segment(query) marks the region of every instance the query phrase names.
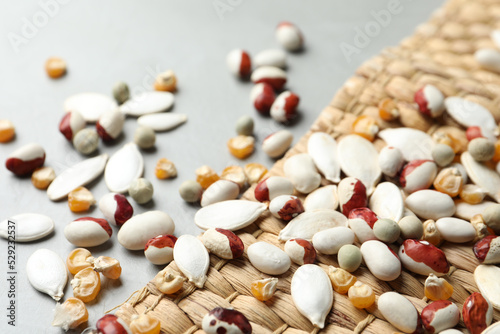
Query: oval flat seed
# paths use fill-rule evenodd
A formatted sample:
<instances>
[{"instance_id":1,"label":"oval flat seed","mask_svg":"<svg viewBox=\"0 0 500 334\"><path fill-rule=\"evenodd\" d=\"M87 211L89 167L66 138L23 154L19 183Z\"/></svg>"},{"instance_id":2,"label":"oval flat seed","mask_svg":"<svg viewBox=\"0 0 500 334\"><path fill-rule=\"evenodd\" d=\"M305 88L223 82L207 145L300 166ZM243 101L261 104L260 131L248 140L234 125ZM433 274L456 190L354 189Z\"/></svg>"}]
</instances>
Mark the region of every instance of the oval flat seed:
<instances>
[{"instance_id":1,"label":"oval flat seed","mask_svg":"<svg viewBox=\"0 0 500 334\"><path fill-rule=\"evenodd\" d=\"M338 145L338 154L342 171L348 176L357 178L363 182L367 190L367 194L370 195L381 177L381 171L378 165L378 153L371 142L358 135L348 135L341 140Z\"/></svg>"},{"instance_id":2,"label":"oval flat seed","mask_svg":"<svg viewBox=\"0 0 500 334\"><path fill-rule=\"evenodd\" d=\"M146 126L152 128L155 132L167 131L175 128L179 126L187 121L187 115L182 114L168 113L158 113L154 114L146 115L139 117L137 121L139 125Z\"/></svg>"},{"instance_id":3,"label":"oval flat seed","mask_svg":"<svg viewBox=\"0 0 500 334\"><path fill-rule=\"evenodd\" d=\"M143 174L144 168L144 160L135 143L128 143L119 150L114 153L109 160L106 166L104 176L107 187L111 192L122 193L126 193L130 186L131 182L139 178Z\"/></svg>"},{"instance_id":4,"label":"oval flat seed","mask_svg":"<svg viewBox=\"0 0 500 334\"><path fill-rule=\"evenodd\" d=\"M312 324L320 328L324 328L326 316L330 311L332 307L334 299L332 285L328 276L319 266L311 264L306 264L298 268L292 277L291 286L291 293L293 301L299 312L311 321Z\"/></svg>"},{"instance_id":5,"label":"oval flat seed","mask_svg":"<svg viewBox=\"0 0 500 334\"><path fill-rule=\"evenodd\" d=\"M57 301L59 301L64 295L63 291L68 279L66 266L64 262L58 254L48 249L38 249L29 256L26 266L26 274L31 285L37 290L47 294Z\"/></svg>"},{"instance_id":6,"label":"oval flat seed","mask_svg":"<svg viewBox=\"0 0 500 334\"><path fill-rule=\"evenodd\" d=\"M500 202L500 175L495 171L489 168L483 164L473 159L469 152L464 152L461 156L461 161L466 170L468 175L473 182L478 186L482 188L485 192L498 202Z\"/></svg>"},{"instance_id":7,"label":"oval flat seed","mask_svg":"<svg viewBox=\"0 0 500 334\"><path fill-rule=\"evenodd\" d=\"M381 295L378 300L378 308L387 321L397 328L405 333L417 333L422 331L420 315L415 307L407 298L396 292L386 292Z\"/></svg>"},{"instance_id":8,"label":"oval flat seed","mask_svg":"<svg viewBox=\"0 0 500 334\"><path fill-rule=\"evenodd\" d=\"M169 109L173 106L174 102L174 96L171 92L149 91L141 94L137 94L120 106L119 109L124 114L137 117L143 115L165 111Z\"/></svg>"},{"instance_id":9,"label":"oval flat seed","mask_svg":"<svg viewBox=\"0 0 500 334\"><path fill-rule=\"evenodd\" d=\"M420 159L432 159L432 155L433 139L426 133L417 129L407 128L396 128L394 129L386 129L379 132L378 136L384 140L388 145L399 149L403 155L404 159L408 161Z\"/></svg>"},{"instance_id":10,"label":"oval flat seed","mask_svg":"<svg viewBox=\"0 0 500 334\"><path fill-rule=\"evenodd\" d=\"M445 217L437 220L436 223L437 228L443 239L450 242L459 243L463 243L471 241L476 237L476 231L470 222L462 219L451 217Z\"/></svg>"},{"instance_id":11,"label":"oval flat seed","mask_svg":"<svg viewBox=\"0 0 500 334\"><path fill-rule=\"evenodd\" d=\"M118 107L114 99L111 98L106 95L98 93L81 93L70 96L64 102L64 111L68 112L72 111L76 111L80 113L83 118L88 122L97 122L103 113L116 109Z\"/></svg>"},{"instance_id":12,"label":"oval flat seed","mask_svg":"<svg viewBox=\"0 0 500 334\"><path fill-rule=\"evenodd\" d=\"M210 262L208 251L199 239L191 235L183 235L175 242L173 253L175 263L184 275L198 288L203 288L205 282L207 278L206 274L207 274Z\"/></svg>"},{"instance_id":13,"label":"oval flat seed","mask_svg":"<svg viewBox=\"0 0 500 334\"><path fill-rule=\"evenodd\" d=\"M279 232L279 241L286 241L293 238L298 238L310 241L316 233L326 229L341 226L347 226L347 218L342 214L334 210L322 209L313 211L305 212L293 219Z\"/></svg>"},{"instance_id":14,"label":"oval flat seed","mask_svg":"<svg viewBox=\"0 0 500 334\"><path fill-rule=\"evenodd\" d=\"M337 151L337 143L333 137L323 132L315 132L308 138L307 150L319 171L324 175L327 180L336 183L340 182L340 163Z\"/></svg>"},{"instance_id":15,"label":"oval flat seed","mask_svg":"<svg viewBox=\"0 0 500 334\"><path fill-rule=\"evenodd\" d=\"M290 257L281 249L269 243L260 241L262 242L256 242L248 247L247 252L248 257L252 265L257 269L266 274L273 275L280 275L288 271L291 265Z\"/></svg>"},{"instance_id":16,"label":"oval flat seed","mask_svg":"<svg viewBox=\"0 0 500 334\"><path fill-rule=\"evenodd\" d=\"M426 219L431 219L436 220L443 217L449 217L453 215L455 211L455 204L449 195L433 190L420 190L408 196L405 201L406 206L419 217Z\"/></svg>"},{"instance_id":17,"label":"oval flat seed","mask_svg":"<svg viewBox=\"0 0 500 334\"><path fill-rule=\"evenodd\" d=\"M286 53L279 49L268 49L260 52L254 57L254 63L256 67L269 66L277 67L283 69L287 67L286 60Z\"/></svg>"},{"instance_id":18,"label":"oval flat seed","mask_svg":"<svg viewBox=\"0 0 500 334\"><path fill-rule=\"evenodd\" d=\"M122 226L118 232L117 237L120 244L127 249L132 250L143 250L149 239L153 238L159 235L172 235L175 229L175 225L172 219L168 214L161 211L150 211L135 216L131 218L124 224Z\"/></svg>"},{"instance_id":19,"label":"oval flat seed","mask_svg":"<svg viewBox=\"0 0 500 334\"><path fill-rule=\"evenodd\" d=\"M337 190L337 185L328 185L323 187L322 187L315 190L309 194L304 201L304 207L305 211L312 211L318 209L326 209L335 210L338 208L339 202Z\"/></svg>"},{"instance_id":20,"label":"oval flat seed","mask_svg":"<svg viewBox=\"0 0 500 334\"><path fill-rule=\"evenodd\" d=\"M15 230L15 242L27 242L40 239L52 233L55 225L53 220L49 217L41 214L33 213L25 213L21 214L15 215L1 222L0 223L0 237L7 239L9 239L9 231L11 231L10 226L14 226Z\"/></svg>"},{"instance_id":21,"label":"oval flat seed","mask_svg":"<svg viewBox=\"0 0 500 334\"><path fill-rule=\"evenodd\" d=\"M474 272L474 280L480 291L490 302L496 310L500 310L500 282L498 278L500 277L500 268L494 265L488 265L482 264L477 266Z\"/></svg>"},{"instance_id":22,"label":"oval flat seed","mask_svg":"<svg viewBox=\"0 0 500 334\"><path fill-rule=\"evenodd\" d=\"M317 171L313 161L311 157L306 153L302 153L289 157L285 162L283 168L286 177L290 179L296 190L302 193L306 194L311 192L319 187L321 181L321 177Z\"/></svg>"},{"instance_id":23,"label":"oval flat seed","mask_svg":"<svg viewBox=\"0 0 500 334\"><path fill-rule=\"evenodd\" d=\"M378 185L370 198L369 203L369 207L375 214L381 218L387 218L393 220L397 222L403 217L404 213L404 201L400 190L397 186L390 182L383 182Z\"/></svg>"},{"instance_id":24,"label":"oval flat seed","mask_svg":"<svg viewBox=\"0 0 500 334\"><path fill-rule=\"evenodd\" d=\"M30 174L39 167L41 167L44 163L46 155L43 147L38 144L31 143L23 146L17 149L8 156L5 164L6 168L14 174L18 176L24 176Z\"/></svg>"},{"instance_id":25,"label":"oval flat seed","mask_svg":"<svg viewBox=\"0 0 500 334\"><path fill-rule=\"evenodd\" d=\"M445 104L448 114L457 122L467 128L473 126L479 126L481 129L483 134L489 138L495 140L493 133L496 128L496 122L489 110L474 102L458 97L453 96L445 99Z\"/></svg>"},{"instance_id":26,"label":"oval flat seed","mask_svg":"<svg viewBox=\"0 0 500 334\"><path fill-rule=\"evenodd\" d=\"M253 223L267 208L266 204L256 202L241 200L229 200L226 201L215 203L200 209L195 215L194 220L196 225L203 230L207 230L211 228L220 228L234 231L245 227Z\"/></svg>"},{"instance_id":27,"label":"oval flat seed","mask_svg":"<svg viewBox=\"0 0 500 334\"><path fill-rule=\"evenodd\" d=\"M65 197L73 190L81 186L83 186L89 183L95 179L104 171L108 157L107 153L82 161L67 169L54 179L47 190L47 194L50 200L55 201L59 200Z\"/></svg>"},{"instance_id":28,"label":"oval flat seed","mask_svg":"<svg viewBox=\"0 0 500 334\"><path fill-rule=\"evenodd\" d=\"M470 221L472 217L483 212L487 207L497 203L490 201L484 201L478 204L470 204L464 201L460 200L456 200L455 203L456 209L455 216L462 219Z\"/></svg>"},{"instance_id":29,"label":"oval flat seed","mask_svg":"<svg viewBox=\"0 0 500 334\"><path fill-rule=\"evenodd\" d=\"M383 281L391 281L399 277L401 273L401 262L395 253L385 244L377 240L370 240L363 243L360 248L362 255L367 267L374 276Z\"/></svg>"},{"instance_id":30,"label":"oval flat seed","mask_svg":"<svg viewBox=\"0 0 500 334\"><path fill-rule=\"evenodd\" d=\"M212 204L228 200L233 200L237 198L239 194L240 190L239 185L234 182L226 180L218 180L209 186L202 195L200 206L205 207Z\"/></svg>"}]
</instances>

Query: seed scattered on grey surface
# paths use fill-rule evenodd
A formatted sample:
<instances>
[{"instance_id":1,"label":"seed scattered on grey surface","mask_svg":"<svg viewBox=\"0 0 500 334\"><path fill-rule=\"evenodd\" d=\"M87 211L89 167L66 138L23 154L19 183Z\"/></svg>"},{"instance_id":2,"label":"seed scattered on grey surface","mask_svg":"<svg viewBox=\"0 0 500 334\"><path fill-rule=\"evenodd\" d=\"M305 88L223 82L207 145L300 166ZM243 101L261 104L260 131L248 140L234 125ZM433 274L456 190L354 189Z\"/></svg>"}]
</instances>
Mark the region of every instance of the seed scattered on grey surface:
<instances>
[{"instance_id":1,"label":"seed scattered on grey surface","mask_svg":"<svg viewBox=\"0 0 500 334\"><path fill-rule=\"evenodd\" d=\"M152 128L143 126L139 126L135 131L134 136L134 141L136 145L143 149L147 149L152 148L155 144L156 140L156 136L155 132Z\"/></svg>"},{"instance_id":2,"label":"seed scattered on grey surface","mask_svg":"<svg viewBox=\"0 0 500 334\"><path fill-rule=\"evenodd\" d=\"M125 83L120 81L115 84L112 89L113 95L118 104L121 104L128 100L130 96L129 86Z\"/></svg>"},{"instance_id":3,"label":"seed scattered on grey surface","mask_svg":"<svg viewBox=\"0 0 500 334\"><path fill-rule=\"evenodd\" d=\"M139 178L131 182L129 189L129 195L139 204L144 204L148 202L152 199L154 191L153 186L150 181L144 178Z\"/></svg>"},{"instance_id":4,"label":"seed scattered on grey surface","mask_svg":"<svg viewBox=\"0 0 500 334\"><path fill-rule=\"evenodd\" d=\"M179 193L183 200L190 203L199 201L203 192L203 189L201 185L197 182L193 180L187 180L183 182L179 188Z\"/></svg>"},{"instance_id":5,"label":"seed scattered on grey surface","mask_svg":"<svg viewBox=\"0 0 500 334\"><path fill-rule=\"evenodd\" d=\"M98 147L99 141L99 137L97 133L94 129L86 128L88 129L83 129L78 132L73 139L73 144L76 150L81 153L85 155L89 155L96 151Z\"/></svg>"},{"instance_id":6,"label":"seed scattered on grey surface","mask_svg":"<svg viewBox=\"0 0 500 334\"><path fill-rule=\"evenodd\" d=\"M254 129L254 121L251 116L245 115L241 117L240 117L236 123L236 131L238 135L252 136Z\"/></svg>"}]
</instances>

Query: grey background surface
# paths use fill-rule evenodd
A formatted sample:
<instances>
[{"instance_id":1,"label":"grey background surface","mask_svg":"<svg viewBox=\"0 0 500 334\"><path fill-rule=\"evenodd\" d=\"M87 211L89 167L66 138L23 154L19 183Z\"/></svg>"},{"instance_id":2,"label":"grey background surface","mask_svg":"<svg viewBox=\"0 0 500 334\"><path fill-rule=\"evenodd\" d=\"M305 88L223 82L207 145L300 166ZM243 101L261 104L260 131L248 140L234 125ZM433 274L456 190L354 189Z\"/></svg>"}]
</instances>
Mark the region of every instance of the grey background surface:
<instances>
[{"instance_id":1,"label":"grey background surface","mask_svg":"<svg viewBox=\"0 0 500 334\"><path fill-rule=\"evenodd\" d=\"M367 44L350 57L345 57L339 45L344 42L354 46L356 29L364 29L376 20L372 11L386 10L392 1L385 0L323 1L305 2L292 0L274 1L223 0L209 1L73 1L35 0L16 2L0 0L0 119L9 119L16 125L17 137L12 143L0 145L0 157L3 162L10 152L26 143L35 142L41 144L47 151L46 165L54 168L58 173L83 159L56 129L63 114L62 105L65 98L79 92L92 91L110 94L111 87L118 80L125 80L135 92L151 89L154 76L160 71L173 68L178 77L179 87L173 112L188 114L188 122L174 131L158 134L155 152L143 152L145 160L145 177L152 181L155 188L154 202L142 207L132 201L136 214L153 209L163 210L172 216L176 224L176 235L200 233L192 221L197 207L185 204L176 191L182 181L194 178L194 169L206 163L219 172L228 165L261 162L269 168L274 163L260 149L260 143L265 136L284 127L271 119L259 116L249 102L250 83L237 80L229 74L225 62L226 55L232 48L243 48L254 54L264 49L279 47L274 36L275 25L283 19L297 24L305 35L306 47L303 53L289 55L288 88L300 95L300 121L289 128L295 135L295 141L306 131L335 92L363 61L376 54L384 47L396 44L441 5L442 1L399 1L399 13L386 18L386 25L373 33ZM44 213L56 222L55 234L37 242L17 245L16 328L7 325L7 241L0 239L0 333L59 333L63 330L50 327L55 301L31 288L25 274L25 264L30 254L38 248L47 248L55 251L64 259L74 247L64 238L63 229L66 224L81 215L72 214L65 201L51 202L44 192L34 188L29 179L19 179L0 167L0 219L27 212ZM88 305L90 326L107 310L121 303L134 291L144 286L162 267L151 265L140 252L126 251L117 241L115 228L114 235L106 244L91 250L95 256L106 255L119 259L123 268L122 278L117 281L103 280L98 300ZM256 152L246 161L239 161L230 155L226 148L226 141L235 135L234 124L241 115L252 115L256 123ZM60 80L49 80L43 70L44 61L51 56L60 56L68 62L69 74ZM154 165L161 156L176 162L179 175L175 180L157 180L154 176ZM99 151L111 154L133 138L136 121L131 118L126 121L123 137L114 145L100 145ZM108 191L101 177L89 186L97 200ZM95 207L88 215L102 217ZM39 25L26 32L27 22ZM68 297L73 295L69 283L65 290ZM18 44L11 41L18 37Z\"/></svg>"}]
</instances>

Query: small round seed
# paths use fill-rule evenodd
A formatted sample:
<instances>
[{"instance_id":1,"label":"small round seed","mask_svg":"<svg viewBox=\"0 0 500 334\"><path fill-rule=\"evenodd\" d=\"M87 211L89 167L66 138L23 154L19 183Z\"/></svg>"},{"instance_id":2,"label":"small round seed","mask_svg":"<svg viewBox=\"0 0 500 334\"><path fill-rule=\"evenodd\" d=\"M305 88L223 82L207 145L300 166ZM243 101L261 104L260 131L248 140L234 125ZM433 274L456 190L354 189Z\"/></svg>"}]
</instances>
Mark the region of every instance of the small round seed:
<instances>
[{"instance_id":1,"label":"small round seed","mask_svg":"<svg viewBox=\"0 0 500 334\"><path fill-rule=\"evenodd\" d=\"M420 219L415 216L405 216L399 221L400 235L403 239L415 239L419 240L423 235L423 224Z\"/></svg>"},{"instance_id":2,"label":"small round seed","mask_svg":"<svg viewBox=\"0 0 500 334\"><path fill-rule=\"evenodd\" d=\"M431 154L432 152L432 157L437 164L441 167L444 167L450 164L453 160L455 156L455 154L453 150L449 145L443 144L436 144L433 148Z\"/></svg>"},{"instance_id":3,"label":"small round seed","mask_svg":"<svg viewBox=\"0 0 500 334\"><path fill-rule=\"evenodd\" d=\"M362 259L362 255L360 250L357 246L351 245L344 245L339 249L338 256L338 261L340 268L341 268L349 272L353 272L358 269L361 263Z\"/></svg>"},{"instance_id":4,"label":"small round seed","mask_svg":"<svg viewBox=\"0 0 500 334\"><path fill-rule=\"evenodd\" d=\"M86 128L88 129L83 129L78 132L73 139L73 144L77 151L85 155L89 155L96 151L98 147L99 141L99 137L97 133L94 129Z\"/></svg>"},{"instance_id":5,"label":"small round seed","mask_svg":"<svg viewBox=\"0 0 500 334\"><path fill-rule=\"evenodd\" d=\"M183 182L179 188L179 193L183 200L190 203L199 201L203 192L203 189L201 185L197 182L193 180L188 180Z\"/></svg>"},{"instance_id":6,"label":"small round seed","mask_svg":"<svg viewBox=\"0 0 500 334\"><path fill-rule=\"evenodd\" d=\"M118 104L122 104L130 98L130 93L128 85L125 83L120 81L116 83L113 87L112 92L114 97Z\"/></svg>"},{"instance_id":7,"label":"small round seed","mask_svg":"<svg viewBox=\"0 0 500 334\"><path fill-rule=\"evenodd\" d=\"M46 61L45 65L45 69L47 74L50 78L55 79L62 77L66 72L67 66L66 67L66 63L63 59L56 57L51 57Z\"/></svg>"},{"instance_id":8,"label":"small round seed","mask_svg":"<svg viewBox=\"0 0 500 334\"><path fill-rule=\"evenodd\" d=\"M144 126L140 126L135 130L134 137L134 141L139 147L143 149L147 149L152 148L155 144L156 139L156 135L153 129Z\"/></svg>"},{"instance_id":9,"label":"small round seed","mask_svg":"<svg viewBox=\"0 0 500 334\"><path fill-rule=\"evenodd\" d=\"M254 128L254 121L250 116L246 115L245 115L241 117L240 117L236 123L236 131L238 135L250 136L253 134Z\"/></svg>"},{"instance_id":10,"label":"small round seed","mask_svg":"<svg viewBox=\"0 0 500 334\"><path fill-rule=\"evenodd\" d=\"M476 138L469 142L468 146L468 150L472 157L477 161L487 161L493 158L495 151L495 146L493 142L486 138Z\"/></svg>"},{"instance_id":11,"label":"small round seed","mask_svg":"<svg viewBox=\"0 0 500 334\"><path fill-rule=\"evenodd\" d=\"M394 221L390 219L380 219L373 225L373 231L376 237L380 240L384 242L391 243L395 242L400 236L400 229L398 224Z\"/></svg>"},{"instance_id":12,"label":"small round seed","mask_svg":"<svg viewBox=\"0 0 500 334\"><path fill-rule=\"evenodd\" d=\"M139 204L144 204L148 202L152 199L154 191L153 186L150 181L144 178L138 178L131 183L128 191L131 197Z\"/></svg>"}]
</instances>

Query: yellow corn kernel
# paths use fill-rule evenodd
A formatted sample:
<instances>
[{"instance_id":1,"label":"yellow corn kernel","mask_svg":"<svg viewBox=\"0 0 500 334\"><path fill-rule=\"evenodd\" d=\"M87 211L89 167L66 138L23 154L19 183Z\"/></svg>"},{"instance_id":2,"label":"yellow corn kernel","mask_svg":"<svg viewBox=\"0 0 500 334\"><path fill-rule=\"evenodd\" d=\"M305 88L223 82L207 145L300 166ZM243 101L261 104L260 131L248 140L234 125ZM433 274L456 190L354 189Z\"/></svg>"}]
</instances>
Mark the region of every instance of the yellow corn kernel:
<instances>
[{"instance_id":1,"label":"yellow corn kernel","mask_svg":"<svg viewBox=\"0 0 500 334\"><path fill-rule=\"evenodd\" d=\"M0 143L5 143L11 141L15 135L15 129L13 123L8 120L0 120Z\"/></svg>"},{"instance_id":2,"label":"yellow corn kernel","mask_svg":"<svg viewBox=\"0 0 500 334\"><path fill-rule=\"evenodd\" d=\"M91 192L87 189L83 187L79 187L71 191L68 195L68 206L72 212L83 212L89 210L90 207L96 203L95 199Z\"/></svg>"},{"instance_id":3,"label":"yellow corn kernel","mask_svg":"<svg viewBox=\"0 0 500 334\"><path fill-rule=\"evenodd\" d=\"M245 185L247 181L247 177L242 167L234 165L233 166L229 166L224 169L221 174L221 179L231 181L239 185L240 189L242 189Z\"/></svg>"},{"instance_id":4,"label":"yellow corn kernel","mask_svg":"<svg viewBox=\"0 0 500 334\"><path fill-rule=\"evenodd\" d=\"M199 167L195 172L196 176L196 181L201 185L203 189L207 189L211 184L219 180L220 178L214 170L210 167L206 165Z\"/></svg>"},{"instance_id":5,"label":"yellow corn kernel","mask_svg":"<svg viewBox=\"0 0 500 334\"><path fill-rule=\"evenodd\" d=\"M258 280L251 283L251 291L254 297L260 301L266 301L271 299L276 291L278 282L278 278L268 278L266 279Z\"/></svg>"},{"instance_id":6,"label":"yellow corn kernel","mask_svg":"<svg viewBox=\"0 0 500 334\"><path fill-rule=\"evenodd\" d=\"M390 98L385 98L380 101L378 105L380 118L386 121L392 121L397 119L400 115L399 111L397 109L396 103Z\"/></svg>"},{"instance_id":7,"label":"yellow corn kernel","mask_svg":"<svg viewBox=\"0 0 500 334\"><path fill-rule=\"evenodd\" d=\"M63 59L56 57L52 57L47 60L45 64L45 68L46 72L49 77L54 79L59 78L65 74L67 69L67 67L66 63Z\"/></svg>"},{"instance_id":8,"label":"yellow corn kernel","mask_svg":"<svg viewBox=\"0 0 500 334\"><path fill-rule=\"evenodd\" d=\"M81 300L86 303L94 300L97 296L100 290L100 277L98 273L91 268L85 268L77 273L71 281L71 285L73 289L73 296Z\"/></svg>"},{"instance_id":9,"label":"yellow corn kernel","mask_svg":"<svg viewBox=\"0 0 500 334\"><path fill-rule=\"evenodd\" d=\"M70 252L67 258L66 262L69 272L74 275L80 271L86 268L92 267L92 263L91 258L93 259L91 253L87 249L81 248L77 248Z\"/></svg>"},{"instance_id":10,"label":"yellow corn kernel","mask_svg":"<svg viewBox=\"0 0 500 334\"><path fill-rule=\"evenodd\" d=\"M64 303L60 304L56 304L52 326L57 327L61 327L66 331L69 329L75 329L81 324L88 320L88 312L85 305L81 300L76 298L70 297Z\"/></svg>"},{"instance_id":11,"label":"yellow corn kernel","mask_svg":"<svg viewBox=\"0 0 500 334\"><path fill-rule=\"evenodd\" d=\"M245 159L253 153L255 140L254 137L241 135L232 138L227 142L227 146L229 150L232 155L239 159Z\"/></svg>"},{"instance_id":12,"label":"yellow corn kernel","mask_svg":"<svg viewBox=\"0 0 500 334\"><path fill-rule=\"evenodd\" d=\"M328 275L332 284L334 290L338 293L343 294L347 294L350 287L354 285L357 279L354 275L341 268L336 268L332 266L328 266Z\"/></svg>"},{"instance_id":13,"label":"yellow corn kernel","mask_svg":"<svg viewBox=\"0 0 500 334\"><path fill-rule=\"evenodd\" d=\"M132 316L132 320L129 327L133 334L159 334L161 329L161 324L159 320L148 314L141 314Z\"/></svg>"},{"instance_id":14,"label":"yellow corn kernel","mask_svg":"<svg viewBox=\"0 0 500 334\"><path fill-rule=\"evenodd\" d=\"M245 165L244 170L245 173L249 184L251 185L259 182L264 176L267 172L267 168L263 165L258 163L250 163Z\"/></svg>"},{"instance_id":15,"label":"yellow corn kernel","mask_svg":"<svg viewBox=\"0 0 500 334\"><path fill-rule=\"evenodd\" d=\"M375 300L375 294L372 288L366 284L358 281L354 285L349 288L348 293L348 297L352 304L357 308L367 308L374 304Z\"/></svg>"},{"instance_id":16,"label":"yellow corn kernel","mask_svg":"<svg viewBox=\"0 0 500 334\"><path fill-rule=\"evenodd\" d=\"M357 117L352 126L351 133L356 134L370 141L374 141L375 137L379 130L379 128L374 118L364 115Z\"/></svg>"},{"instance_id":17,"label":"yellow corn kernel","mask_svg":"<svg viewBox=\"0 0 500 334\"><path fill-rule=\"evenodd\" d=\"M500 160L500 140L497 140L495 143L495 153L492 159L493 162L498 163Z\"/></svg>"},{"instance_id":18,"label":"yellow corn kernel","mask_svg":"<svg viewBox=\"0 0 500 334\"><path fill-rule=\"evenodd\" d=\"M159 74L158 74L155 80L154 85L154 89L158 91L163 91L174 92L176 89L177 79L175 74L172 70L168 70L164 72Z\"/></svg>"},{"instance_id":19,"label":"yellow corn kernel","mask_svg":"<svg viewBox=\"0 0 500 334\"><path fill-rule=\"evenodd\" d=\"M51 182L55 179L56 175L54 169L50 167L42 167L37 169L33 172L33 173L31 177L32 184L38 189L44 190L47 189Z\"/></svg>"},{"instance_id":20,"label":"yellow corn kernel","mask_svg":"<svg viewBox=\"0 0 500 334\"><path fill-rule=\"evenodd\" d=\"M445 280L444 278L440 278L435 275L431 273L426 280L424 286L424 290L425 296L429 299L434 301L439 300L445 300L449 299L452 295L454 290L452 285Z\"/></svg>"},{"instance_id":21,"label":"yellow corn kernel","mask_svg":"<svg viewBox=\"0 0 500 334\"><path fill-rule=\"evenodd\" d=\"M472 184L467 184L462 187L462 189L459 195L461 199L470 204L477 204L481 203L484 199L485 197L485 193L481 188L476 185Z\"/></svg>"},{"instance_id":22,"label":"yellow corn kernel","mask_svg":"<svg viewBox=\"0 0 500 334\"><path fill-rule=\"evenodd\" d=\"M93 267L96 272L100 272L104 276L111 279L117 279L120 277L122 270L119 261L111 257L105 256L100 256L96 259L93 259Z\"/></svg>"},{"instance_id":23,"label":"yellow corn kernel","mask_svg":"<svg viewBox=\"0 0 500 334\"><path fill-rule=\"evenodd\" d=\"M158 272L154 279L154 283L158 290L164 294L173 294L180 290L183 286L184 278L167 267L165 267L162 271Z\"/></svg>"},{"instance_id":24,"label":"yellow corn kernel","mask_svg":"<svg viewBox=\"0 0 500 334\"><path fill-rule=\"evenodd\" d=\"M437 130L437 131L433 133L432 138L436 144L440 144L439 143L447 145L451 147L455 153L456 154L462 152L467 149L463 145L458 139L454 137L442 130Z\"/></svg>"},{"instance_id":25,"label":"yellow corn kernel","mask_svg":"<svg viewBox=\"0 0 500 334\"><path fill-rule=\"evenodd\" d=\"M423 234L422 240L428 241L430 243L436 246L438 246L443 240L441 235L436 225L434 220L426 220L423 224L424 233Z\"/></svg>"},{"instance_id":26,"label":"yellow corn kernel","mask_svg":"<svg viewBox=\"0 0 500 334\"><path fill-rule=\"evenodd\" d=\"M443 193L447 194L451 197L454 197L458 195L462 189L464 180L461 174L458 169L453 167L448 167L450 168L445 168L440 171L434 180L433 184L436 190Z\"/></svg>"},{"instance_id":27,"label":"yellow corn kernel","mask_svg":"<svg viewBox=\"0 0 500 334\"><path fill-rule=\"evenodd\" d=\"M175 166L173 162L165 158L160 158L157 162L155 169L155 174L158 179L165 179L172 178L177 176L177 171Z\"/></svg>"}]
</instances>

